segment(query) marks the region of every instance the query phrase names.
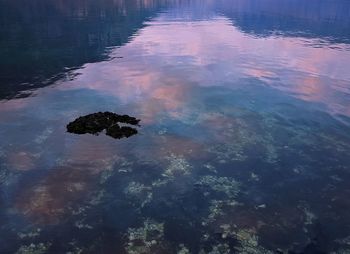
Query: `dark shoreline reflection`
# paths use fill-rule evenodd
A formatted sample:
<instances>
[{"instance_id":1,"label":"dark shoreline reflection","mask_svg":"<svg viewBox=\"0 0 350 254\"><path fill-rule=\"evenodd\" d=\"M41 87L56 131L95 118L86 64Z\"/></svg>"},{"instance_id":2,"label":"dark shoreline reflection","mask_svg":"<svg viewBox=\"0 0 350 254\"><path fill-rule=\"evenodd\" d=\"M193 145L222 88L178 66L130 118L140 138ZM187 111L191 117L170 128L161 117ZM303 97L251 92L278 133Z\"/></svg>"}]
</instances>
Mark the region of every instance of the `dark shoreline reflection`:
<instances>
[{"instance_id":1,"label":"dark shoreline reflection","mask_svg":"<svg viewBox=\"0 0 350 254\"><path fill-rule=\"evenodd\" d=\"M330 43L350 43L350 17L346 0L330 1L303 1L279 0L249 1L239 0L234 2L222 0L209 3L198 1L181 0L177 1L164 0L150 1L133 0L129 1L123 0L115 1L111 0L47 1L41 0L27 1L21 0L17 1L3 0L0 3L0 66L1 70L0 81L0 99L29 96L34 89L50 85L61 79L66 80L73 79L77 74L73 71L87 63L96 62L108 59L109 48L123 45L129 41L133 34L143 27L145 22L165 8L184 8L192 12L193 18L209 18L208 13L221 14L232 20L243 32L257 36L295 36L319 39L314 44L321 47Z\"/></svg>"},{"instance_id":2,"label":"dark shoreline reflection","mask_svg":"<svg viewBox=\"0 0 350 254\"><path fill-rule=\"evenodd\" d=\"M0 98L25 97L31 94L31 90L49 85L60 79L71 79L75 77L70 74L85 63L97 62L108 59L108 47L120 46L128 42L133 34L143 27L143 22L155 15L162 7L161 1L117 0L84 0L72 1L58 0L53 1L37 0L29 1L21 0L17 1L1 0L0 5L0 67L1 71L0 78Z\"/></svg>"},{"instance_id":3,"label":"dark shoreline reflection","mask_svg":"<svg viewBox=\"0 0 350 254\"><path fill-rule=\"evenodd\" d=\"M235 26L239 27L244 33L252 34L256 36L286 36L312 38L329 43L350 43L350 30L349 32L350 21L349 4L347 0L337 0L339 1L325 0L321 1L317 0L311 0L307 1L299 0L253 0L249 1L241 0L234 1L234 3L229 1L220 0L216 2L218 11L233 20Z\"/></svg>"}]
</instances>

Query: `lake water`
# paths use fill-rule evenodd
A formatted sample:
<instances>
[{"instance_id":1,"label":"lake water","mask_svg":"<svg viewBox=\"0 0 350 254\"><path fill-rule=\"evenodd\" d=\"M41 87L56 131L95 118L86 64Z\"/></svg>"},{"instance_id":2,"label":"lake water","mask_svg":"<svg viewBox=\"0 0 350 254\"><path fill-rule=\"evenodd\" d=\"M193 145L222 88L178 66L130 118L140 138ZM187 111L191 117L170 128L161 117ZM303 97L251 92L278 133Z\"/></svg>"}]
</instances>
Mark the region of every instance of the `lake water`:
<instances>
[{"instance_id":1,"label":"lake water","mask_svg":"<svg viewBox=\"0 0 350 254\"><path fill-rule=\"evenodd\" d=\"M180 254L277 253L350 253L350 0L52 0L0 0L0 253L108 253L149 254L176 253ZM101 111L107 111L134 116L141 120L137 135L119 140L105 135L77 135L66 132L66 125L78 117Z\"/></svg>"}]
</instances>

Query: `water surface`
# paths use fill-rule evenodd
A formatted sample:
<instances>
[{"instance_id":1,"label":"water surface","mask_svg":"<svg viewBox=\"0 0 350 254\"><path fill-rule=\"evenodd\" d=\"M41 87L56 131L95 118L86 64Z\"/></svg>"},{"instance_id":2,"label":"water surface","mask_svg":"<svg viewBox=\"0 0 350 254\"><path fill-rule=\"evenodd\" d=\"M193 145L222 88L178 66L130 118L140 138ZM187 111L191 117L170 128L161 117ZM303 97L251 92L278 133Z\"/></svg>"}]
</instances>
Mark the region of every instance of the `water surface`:
<instances>
[{"instance_id":1,"label":"water surface","mask_svg":"<svg viewBox=\"0 0 350 254\"><path fill-rule=\"evenodd\" d=\"M350 253L350 71L350 3L346 0L234 0L203 1L127 0L49 0L0 0L0 253L323 253ZM103 135L76 135L66 132L66 125L77 117L100 111L109 111L134 116L142 120L137 135L119 140Z\"/></svg>"}]
</instances>

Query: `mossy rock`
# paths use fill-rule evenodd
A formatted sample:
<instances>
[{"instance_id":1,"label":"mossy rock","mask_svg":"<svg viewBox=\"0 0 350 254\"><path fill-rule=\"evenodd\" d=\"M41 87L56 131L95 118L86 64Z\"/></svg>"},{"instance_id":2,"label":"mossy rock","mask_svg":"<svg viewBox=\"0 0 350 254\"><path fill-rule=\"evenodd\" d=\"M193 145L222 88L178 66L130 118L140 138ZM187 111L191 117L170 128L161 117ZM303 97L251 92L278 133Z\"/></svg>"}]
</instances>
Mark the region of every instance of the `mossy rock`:
<instances>
[{"instance_id":1,"label":"mossy rock","mask_svg":"<svg viewBox=\"0 0 350 254\"><path fill-rule=\"evenodd\" d=\"M134 135L138 133L137 129L132 127L126 126L120 126L119 123L127 124L135 126L139 126L140 119L126 115L120 115L110 112L99 112L80 117L75 120L67 125L67 132L77 134L85 134L87 133L97 135L104 130L106 130L106 135L110 136L116 139L124 138L125 137L127 138Z\"/></svg>"}]
</instances>

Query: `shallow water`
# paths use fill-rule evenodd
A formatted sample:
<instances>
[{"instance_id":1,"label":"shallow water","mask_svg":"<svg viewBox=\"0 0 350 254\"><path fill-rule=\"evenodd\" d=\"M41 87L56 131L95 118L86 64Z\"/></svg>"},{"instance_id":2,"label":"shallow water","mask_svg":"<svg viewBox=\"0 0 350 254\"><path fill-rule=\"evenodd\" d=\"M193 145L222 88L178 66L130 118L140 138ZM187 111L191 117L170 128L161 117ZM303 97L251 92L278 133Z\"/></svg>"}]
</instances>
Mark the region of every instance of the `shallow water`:
<instances>
[{"instance_id":1,"label":"shallow water","mask_svg":"<svg viewBox=\"0 0 350 254\"><path fill-rule=\"evenodd\" d=\"M350 253L350 71L350 2L346 0L216 0L178 0L174 1L154 0L0 0L0 253L293 253ZM76 135L66 132L66 125L77 117L100 111L109 111L134 116L142 120L137 135L119 140L103 135Z\"/></svg>"}]
</instances>

